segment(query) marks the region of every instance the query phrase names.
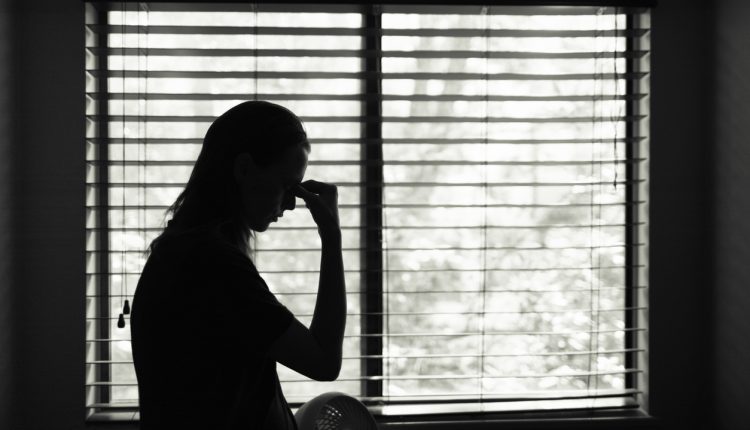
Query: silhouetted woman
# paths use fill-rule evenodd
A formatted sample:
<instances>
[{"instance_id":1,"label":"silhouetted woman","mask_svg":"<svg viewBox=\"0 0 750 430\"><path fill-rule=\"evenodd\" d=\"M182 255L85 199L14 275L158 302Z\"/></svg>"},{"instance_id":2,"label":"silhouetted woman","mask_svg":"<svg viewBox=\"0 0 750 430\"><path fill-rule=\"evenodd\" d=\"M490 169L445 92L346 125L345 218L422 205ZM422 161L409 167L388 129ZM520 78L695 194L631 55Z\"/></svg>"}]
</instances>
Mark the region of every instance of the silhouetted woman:
<instances>
[{"instance_id":1,"label":"silhouetted woman","mask_svg":"<svg viewBox=\"0 0 750 430\"><path fill-rule=\"evenodd\" d=\"M340 372L346 305L336 186L311 180L303 182L310 146L300 120L291 111L269 102L253 101L237 105L216 119L207 132L188 184L171 207L172 219L159 237L154 241L135 293L131 318L133 357L138 382L141 429L296 429L296 424L282 392L276 370L277 361L314 380L334 381ZM252 232L263 232L286 211L295 209L295 196L303 199L318 227L322 250L317 300L309 329L299 322L288 309L278 302L258 273L248 254Z\"/></svg>"}]
</instances>

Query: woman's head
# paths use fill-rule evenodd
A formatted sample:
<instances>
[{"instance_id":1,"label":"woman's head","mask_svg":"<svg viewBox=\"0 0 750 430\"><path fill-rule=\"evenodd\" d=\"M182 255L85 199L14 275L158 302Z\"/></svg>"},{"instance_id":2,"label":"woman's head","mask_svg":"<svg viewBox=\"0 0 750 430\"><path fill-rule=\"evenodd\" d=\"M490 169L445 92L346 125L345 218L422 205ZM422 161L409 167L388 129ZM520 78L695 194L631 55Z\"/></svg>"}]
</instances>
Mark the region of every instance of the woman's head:
<instances>
[{"instance_id":1,"label":"woman's head","mask_svg":"<svg viewBox=\"0 0 750 430\"><path fill-rule=\"evenodd\" d=\"M263 101L248 101L235 106L216 119L209 128L205 136L202 148L186 187L170 208L173 216L170 226L178 231L204 225L220 225L246 244L250 231L264 231L272 221L284 211L294 209L295 199L289 188L301 181L305 172L310 145L301 122L292 112L281 106Z\"/></svg>"}]
</instances>

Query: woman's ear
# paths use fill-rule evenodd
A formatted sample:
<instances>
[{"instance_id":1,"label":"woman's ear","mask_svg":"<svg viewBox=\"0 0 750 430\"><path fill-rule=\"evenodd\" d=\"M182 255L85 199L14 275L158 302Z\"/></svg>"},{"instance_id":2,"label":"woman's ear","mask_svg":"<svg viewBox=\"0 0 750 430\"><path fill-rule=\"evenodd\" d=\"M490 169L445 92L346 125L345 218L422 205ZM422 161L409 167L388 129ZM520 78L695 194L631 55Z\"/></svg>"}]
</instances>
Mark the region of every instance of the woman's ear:
<instances>
[{"instance_id":1,"label":"woman's ear","mask_svg":"<svg viewBox=\"0 0 750 430\"><path fill-rule=\"evenodd\" d=\"M233 169L234 178L238 183L242 183L246 182L248 178L254 178L257 172L257 166L249 153L244 152L238 155L235 159Z\"/></svg>"}]
</instances>

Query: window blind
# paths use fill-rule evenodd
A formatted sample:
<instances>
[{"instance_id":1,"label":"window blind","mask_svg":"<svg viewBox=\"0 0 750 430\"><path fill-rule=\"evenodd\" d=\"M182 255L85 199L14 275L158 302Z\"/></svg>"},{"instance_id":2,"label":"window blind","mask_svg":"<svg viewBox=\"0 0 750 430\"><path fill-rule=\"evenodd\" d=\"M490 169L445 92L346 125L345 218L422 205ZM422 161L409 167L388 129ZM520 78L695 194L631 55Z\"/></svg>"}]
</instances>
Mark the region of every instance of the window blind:
<instances>
[{"instance_id":1,"label":"window blind","mask_svg":"<svg viewBox=\"0 0 750 430\"><path fill-rule=\"evenodd\" d=\"M89 416L120 411L126 420L137 416L137 389L127 329L117 327L123 302L132 296L146 257L144 250L165 225L164 212L185 185L210 122L233 105L248 99L270 100L290 108L302 118L312 145L307 177L338 184L349 309L341 374L337 382L312 382L279 364L284 394L294 407L325 391L342 391L357 397L379 414L591 408L638 405L644 386L646 327L648 96L648 9L585 6L331 5L100 2L87 4L87 232L86 399ZM305 324L312 320L320 257L317 230L303 204L256 239L252 257L272 291Z\"/></svg>"}]
</instances>

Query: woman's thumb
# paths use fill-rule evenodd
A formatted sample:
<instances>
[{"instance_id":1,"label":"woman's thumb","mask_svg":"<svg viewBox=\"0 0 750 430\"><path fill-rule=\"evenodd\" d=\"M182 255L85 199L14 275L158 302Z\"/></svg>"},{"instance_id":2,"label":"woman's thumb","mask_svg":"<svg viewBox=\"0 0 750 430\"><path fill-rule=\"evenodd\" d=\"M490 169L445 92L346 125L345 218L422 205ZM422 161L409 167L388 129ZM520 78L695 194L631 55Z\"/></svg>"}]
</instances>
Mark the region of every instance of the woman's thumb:
<instances>
[{"instance_id":1,"label":"woman's thumb","mask_svg":"<svg viewBox=\"0 0 750 430\"><path fill-rule=\"evenodd\" d=\"M303 187L300 185L296 185L296 186L292 188L293 193L296 197L300 197L301 198L306 202L311 199L312 199L318 196L317 195L307 190Z\"/></svg>"}]
</instances>

